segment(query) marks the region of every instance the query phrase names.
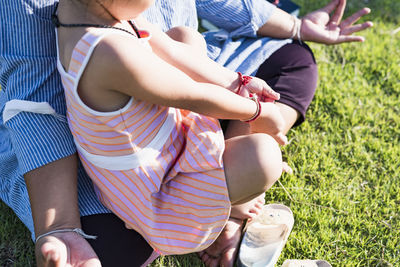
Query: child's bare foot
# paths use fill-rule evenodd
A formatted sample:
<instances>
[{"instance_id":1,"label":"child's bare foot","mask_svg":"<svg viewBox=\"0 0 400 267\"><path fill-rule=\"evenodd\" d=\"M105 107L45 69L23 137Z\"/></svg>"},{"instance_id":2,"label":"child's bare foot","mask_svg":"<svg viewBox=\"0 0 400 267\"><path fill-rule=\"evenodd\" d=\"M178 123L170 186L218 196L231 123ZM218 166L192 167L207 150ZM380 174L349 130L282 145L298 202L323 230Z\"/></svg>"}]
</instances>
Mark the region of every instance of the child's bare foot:
<instances>
[{"instance_id":1,"label":"child's bare foot","mask_svg":"<svg viewBox=\"0 0 400 267\"><path fill-rule=\"evenodd\" d=\"M232 267L236 258L238 251L239 243L241 239L242 225L243 221L230 217L225 227L215 242L209 247L205 250L199 253L199 255L206 266L211 267L223 266L226 267Z\"/></svg>"},{"instance_id":2,"label":"child's bare foot","mask_svg":"<svg viewBox=\"0 0 400 267\"><path fill-rule=\"evenodd\" d=\"M237 205L233 205L231 210L231 214L230 217L243 220L253 218L260 214L264 205L265 205L265 193L264 193L259 196L245 203Z\"/></svg>"},{"instance_id":3,"label":"child's bare foot","mask_svg":"<svg viewBox=\"0 0 400 267\"><path fill-rule=\"evenodd\" d=\"M292 168L289 166L287 162L282 162L282 171L288 173L288 174L292 174L293 172Z\"/></svg>"}]
</instances>

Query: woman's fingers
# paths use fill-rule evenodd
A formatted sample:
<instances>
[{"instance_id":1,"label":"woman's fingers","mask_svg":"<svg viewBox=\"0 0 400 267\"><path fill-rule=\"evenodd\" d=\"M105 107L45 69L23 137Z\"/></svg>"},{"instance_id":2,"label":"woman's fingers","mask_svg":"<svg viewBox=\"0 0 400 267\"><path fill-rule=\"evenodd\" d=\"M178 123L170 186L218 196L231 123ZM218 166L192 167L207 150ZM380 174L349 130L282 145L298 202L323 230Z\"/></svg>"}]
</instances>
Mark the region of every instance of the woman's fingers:
<instances>
[{"instance_id":1,"label":"woman's fingers","mask_svg":"<svg viewBox=\"0 0 400 267\"><path fill-rule=\"evenodd\" d=\"M78 266L82 267L101 267L101 264L99 259L97 258L92 258L88 260L81 265Z\"/></svg>"},{"instance_id":2,"label":"woman's fingers","mask_svg":"<svg viewBox=\"0 0 400 267\"><path fill-rule=\"evenodd\" d=\"M346 5L346 0L339 0L339 2L337 3L335 11L331 18L329 23L335 25L339 25L341 20L342 20L343 15Z\"/></svg>"},{"instance_id":3,"label":"woman's fingers","mask_svg":"<svg viewBox=\"0 0 400 267\"><path fill-rule=\"evenodd\" d=\"M319 11L323 11L329 14L330 13L335 10L335 8L339 5L341 1L344 1L342 0L332 0L330 3L323 7L318 10Z\"/></svg>"},{"instance_id":4,"label":"woman's fingers","mask_svg":"<svg viewBox=\"0 0 400 267\"><path fill-rule=\"evenodd\" d=\"M49 245L46 244L42 246L42 253L44 260L44 266L47 267L56 267L58 264L59 257L58 253L54 250L55 248L49 246Z\"/></svg>"},{"instance_id":5,"label":"woman's fingers","mask_svg":"<svg viewBox=\"0 0 400 267\"><path fill-rule=\"evenodd\" d=\"M41 255L43 258L43 266L48 267L63 267L66 265L61 263L64 259L64 264L67 256L62 257L61 253L63 252L66 254L66 246L57 240L52 240L50 239L42 245L40 249L41 253Z\"/></svg>"},{"instance_id":6,"label":"woman's fingers","mask_svg":"<svg viewBox=\"0 0 400 267\"><path fill-rule=\"evenodd\" d=\"M56 233L57 236L51 235L41 238L37 244L36 242L36 249L37 267L42 267L101 267L101 263L90 245L85 239L73 232L68 232L66 233Z\"/></svg>"},{"instance_id":7,"label":"woman's fingers","mask_svg":"<svg viewBox=\"0 0 400 267\"><path fill-rule=\"evenodd\" d=\"M338 44L348 42L364 42L365 40L366 39L362 36L348 35L340 35L335 43L336 44Z\"/></svg>"},{"instance_id":8,"label":"woman's fingers","mask_svg":"<svg viewBox=\"0 0 400 267\"><path fill-rule=\"evenodd\" d=\"M368 8L366 7L358 11L341 22L339 26L342 29L346 28L352 25L357 21L363 16L368 14L372 11Z\"/></svg>"},{"instance_id":9,"label":"woman's fingers","mask_svg":"<svg viewBox=\"0 0 400 267\"><path fill-rule=\"evenodd\" d=\"M340 34L343 35L350 35L356 32L358 32L371 27L373 26L373 23L368 21L368 22L363 23L348 27L341 30Z\"/></svg>"},{"instance_id":10,"label":"woman's fingers","mask_svg":"<svg viewBox=\"0 0 400 267\"><path fill-rule=\"evenodd\" d=\"M351 34L364 30L373 26L373 23L368 21L364 23L355 25L350 27L345 28L340 31L340 35L337 40L337 43L352 42L361 42L365 41L365 38L362 36L356 36Z\"/></svg>"}]
</instances>

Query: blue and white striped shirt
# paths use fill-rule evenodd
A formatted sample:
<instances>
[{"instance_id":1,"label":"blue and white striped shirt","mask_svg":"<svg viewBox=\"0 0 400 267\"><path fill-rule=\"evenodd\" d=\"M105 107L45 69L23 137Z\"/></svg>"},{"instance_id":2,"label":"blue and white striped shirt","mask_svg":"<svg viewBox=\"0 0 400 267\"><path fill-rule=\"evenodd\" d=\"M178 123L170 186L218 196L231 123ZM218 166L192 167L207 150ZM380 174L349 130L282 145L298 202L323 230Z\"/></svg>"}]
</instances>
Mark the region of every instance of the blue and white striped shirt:
<instances>
[{"instance_id":1,"label":"blue and white striped shirt","mask_svg":"<svg viewBox=\"0 0 400 267\"><path fill-rule=\"evenodd\" d=\"M50 19L56 0L2 0L0 8L0 82L1 87L0 98L0 197L16 214L33 234L33 224L27 191L23 177L25 173L44 165L75 153L76 149L67 124L58 116L40 114L32 112L20 112L3 122L5 104L13 99L37 102L48 102L57 114L65 116L66 109L64 95L56 67L56 52L54 28ZM255 38L257 29L267 21L275 7L264 0L184 0L156 0L155 4L144 14L149 20L160 25L163 30L182 25L197 28L197 16L203 17L217 26L222 30L205 33L208 46L208 53L211 58L233 70L253 75L260 64L276 50L291 40L272 40L268 38ZM78 174L79 203L81 215L86 215L109 212L96 198L91 182L81 167Z\"/></svg>"}]
</instances>

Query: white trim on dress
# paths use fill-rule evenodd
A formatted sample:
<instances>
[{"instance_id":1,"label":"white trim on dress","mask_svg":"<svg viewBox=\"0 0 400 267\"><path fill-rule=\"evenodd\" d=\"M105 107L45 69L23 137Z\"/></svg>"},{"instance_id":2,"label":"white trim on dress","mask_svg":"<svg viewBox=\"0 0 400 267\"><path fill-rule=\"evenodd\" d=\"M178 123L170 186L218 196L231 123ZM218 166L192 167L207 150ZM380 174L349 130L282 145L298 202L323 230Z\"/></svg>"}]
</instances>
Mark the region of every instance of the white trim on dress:
<instances>
[{"instance_id":1,"label":"white trim on dress","mask_svg":"<svg viewBox=\"0 0 400 267\"><path fill-rule=\"evenodd\" d=\"M94 165L103 169L119 171L132 169L141 166L151 166L155 164L158 164L157 157L161 154L162 148L167 141L176 125L176 108L169 108L168 115L166 119L156 135L149 144L140 150L135 153L127 155L121 156L106 156L98 155L91 153L86 150L76 141L75 142L78 152L88 161Z\"/></svg>"}]
</instances>

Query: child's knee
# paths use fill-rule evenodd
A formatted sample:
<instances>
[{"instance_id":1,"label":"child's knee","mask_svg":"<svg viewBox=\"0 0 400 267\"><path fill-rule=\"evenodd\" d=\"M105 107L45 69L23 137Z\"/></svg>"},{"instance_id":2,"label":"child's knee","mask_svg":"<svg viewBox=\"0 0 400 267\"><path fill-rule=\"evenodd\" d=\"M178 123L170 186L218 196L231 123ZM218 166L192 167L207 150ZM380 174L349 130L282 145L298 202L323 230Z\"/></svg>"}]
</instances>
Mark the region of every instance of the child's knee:
<instances>
[{"instance_id":1,"label":"child's knee","mask_svg":"<svg viewBox=\"0 0 400 267\"><path fill-rule=\"evenodd\" d=\"M257 160L256 165L259 169L262 184L264 185L263 190L264 191L268 190L280 177L282 173L282 156L280 148L278 144L271 136L264 134L257 134L253 135L254 149L256 155L255 159Z\"/></svg>"},{"instance_id":2,"label":"child's knee","mask_svg":"<svg viewBox=\"0 0 400 267\"><path fill-rule=\"evenodd\" d=\"M197 31L191 28L183 26L179 26L177 27L171 28L167 33L170 37L176 41L182 42L195 47L202 50L202 51L206 51L206 43L202 35Z\"/></svg>"}]
</instances>

